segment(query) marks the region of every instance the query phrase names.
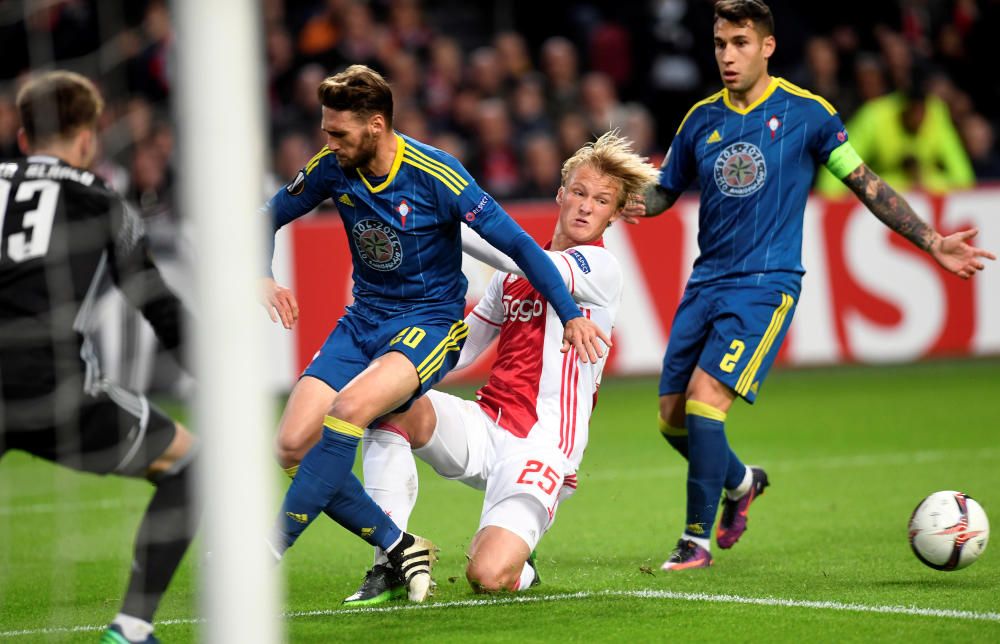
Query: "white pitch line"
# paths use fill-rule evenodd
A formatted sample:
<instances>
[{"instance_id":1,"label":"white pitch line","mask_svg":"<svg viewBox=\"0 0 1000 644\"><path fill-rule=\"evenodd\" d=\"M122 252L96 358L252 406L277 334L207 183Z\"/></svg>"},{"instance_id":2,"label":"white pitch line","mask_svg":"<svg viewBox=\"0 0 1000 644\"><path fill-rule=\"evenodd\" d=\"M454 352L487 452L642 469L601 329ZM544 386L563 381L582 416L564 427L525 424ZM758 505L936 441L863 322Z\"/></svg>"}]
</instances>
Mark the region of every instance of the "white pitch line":
<instances>
[{"instance_id":1,"label":"white pitch line","mask_svg":"<svg viewBox=\"0 0 1000 644\"><path fill-rule=\"evenodd\" d=\"M915 616L979 621L1000 622L1000 613L947 609L924 608L912 606L871 605L830 601L802 600L771 597L751 597L727 594L691 593L660 590L606 590L544 595L526 595L417 604L408 603L355 609L300 611L284 613L283 618L287 620L302 618L401 612L410 611L507 605L602 598L621 598L690 601L751 605L770 607L909 615ZM0 632L0 638L96 631L104 630L105 625L86 625L71 627L59 627L5 631ZM156 626L189 625L203 622L198 618L161 620L156 622Z\"/></svg>"}]
</instances>

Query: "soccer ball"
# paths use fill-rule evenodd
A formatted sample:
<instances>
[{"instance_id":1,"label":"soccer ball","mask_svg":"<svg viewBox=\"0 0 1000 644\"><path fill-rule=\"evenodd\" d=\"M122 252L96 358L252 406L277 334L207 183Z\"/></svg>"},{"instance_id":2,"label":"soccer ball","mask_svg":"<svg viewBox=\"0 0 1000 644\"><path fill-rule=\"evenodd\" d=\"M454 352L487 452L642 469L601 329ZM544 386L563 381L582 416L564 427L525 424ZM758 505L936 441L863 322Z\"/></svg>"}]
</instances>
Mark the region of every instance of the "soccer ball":
<instances>
[{"instance_id":1,"label":"soccer ball","mask_svg":"<svg viewBox=\"0 0 1000 644\"><path fill-rule=\"evenodd\" d=\"M989 535L989 523L983 508L974 500L962 492L952 491L938 491L921 501L912 514L909 524L909 541L914 553L921 562L934 569L948 571L964 568L975 562L985 549Z\"/></svg>"}]
</instances>

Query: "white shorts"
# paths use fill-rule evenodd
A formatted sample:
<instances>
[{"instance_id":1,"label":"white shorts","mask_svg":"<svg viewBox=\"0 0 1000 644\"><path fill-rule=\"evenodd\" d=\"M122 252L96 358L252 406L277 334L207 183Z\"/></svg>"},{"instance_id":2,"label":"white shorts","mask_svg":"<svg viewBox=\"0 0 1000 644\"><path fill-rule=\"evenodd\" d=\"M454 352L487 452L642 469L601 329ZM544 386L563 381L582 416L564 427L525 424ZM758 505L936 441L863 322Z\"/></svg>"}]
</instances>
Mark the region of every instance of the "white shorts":
<instances>
[{"instance_id":1,"label":"white shorts","mask_svg":"<svg viewBox=\"0 0 1000 644\"><path fill-rule=\"evenodd\" d=\"M544 532L551 528L559 502L572 494L576 486L576 477L572 465L557 446L529 438L520 438L496 425L477 403L431 389L426 395L434 407L437 417L437 425L432 439L423 447L413 450L415 454L430 465L442 476L461 481L472 487L486 491L479 529L491 525L507 529L521 537L533 551ZM523 503L523 499L534 499L537 503Z\"/></svg>"}]
</instances>

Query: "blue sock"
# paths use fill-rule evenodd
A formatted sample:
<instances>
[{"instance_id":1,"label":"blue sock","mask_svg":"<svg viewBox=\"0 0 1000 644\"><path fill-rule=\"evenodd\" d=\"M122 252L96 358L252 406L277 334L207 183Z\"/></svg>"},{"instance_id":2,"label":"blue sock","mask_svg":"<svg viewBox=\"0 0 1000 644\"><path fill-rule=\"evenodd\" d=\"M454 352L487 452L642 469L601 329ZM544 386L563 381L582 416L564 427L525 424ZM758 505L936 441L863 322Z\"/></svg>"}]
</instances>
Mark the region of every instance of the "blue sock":
<instances>
[{"instance_id":1,"label":"blue sock","mask_svg":"<svg viewBox=\"0 0 1000 644\"><path fill-rule=\"evenodd\" d=\"M278 521L278 543L273 545L282 553L291 547L306 528L334 499L351 472L363 429L327 415L321 440L307 454L301 463L297 473L286 493Z\"/></svg>"},{"instance_id":2,"label":"blue sock","mask_svg":"<svg viewBox=\"0 0 1000 644\"><path fill-rule=\"evenodd\" d=\"M728 463L724 481L724 487L729 490L734 490L742 483L746 473L746 466L734 452L729 447L729 452Z\"/></svg>"},{"instance_id":3,"label":"blue sock","mask_svg":"<svg viewBox=\"0 0 1000 644\"><path fill-rule=\"evenodd\" d=\"M381 548L386 551L399 539L401 532L390 517L374 501L364 489L361 483L354 474L350 473L332 501L323 510L328 516L353 533L358 535L370 544Z\"/></svg>"},{"instance_id":4,"label":"blue sock","mask_svg":"<svg viewBox=\"0 0 1000 644\"><path fill-rule=\"evenodd\" d=\"M661 417L658 417L659 431L666 441L679 453L686 459L688 459L688 430L684 427L677 428L670 425Z\"/></svg>"},{"instance_id":5,"label":"blue sock","mask_svg":"<svg viewBox=\"0 0 1000 644\"><path fill-rule=\"evenodd\" d=\"M660 417L659 422L659 429L661 434L674 449L688 460L689 448L689 440L688 431L686 427L677 428L670 426ZM730 448L727 468L724 483L726 489L734 489L741 484L745 475L745 466L736 454Z\"/></svg>"},{"instance_id":6,"label":"blue sock","mask_svg":"<svg viewBox=\"0 0 1000 644\"><path fill-rule=\"evenodd\" d=\"M709 540L714 522L728 467L730 452L724 429L725 412L701 402L688 400L686 404L686 422L688 430L689 466L687 486L687 522L685 534Z\"/></svg>"}]
</instances>

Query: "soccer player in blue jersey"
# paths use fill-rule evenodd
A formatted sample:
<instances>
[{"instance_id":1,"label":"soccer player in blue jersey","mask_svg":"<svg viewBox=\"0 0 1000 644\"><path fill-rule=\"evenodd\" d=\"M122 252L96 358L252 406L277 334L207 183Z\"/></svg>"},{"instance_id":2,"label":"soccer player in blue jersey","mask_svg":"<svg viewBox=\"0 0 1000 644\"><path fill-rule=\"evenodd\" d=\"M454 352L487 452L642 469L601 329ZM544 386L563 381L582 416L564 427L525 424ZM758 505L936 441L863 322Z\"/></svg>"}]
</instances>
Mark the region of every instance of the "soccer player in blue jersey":
<instances>
[{"instance_id":1,"label":"soccer player in blue jersey","mask_svg":"<svg viewBox=\"0 0 1000 644\"><path fill-rule=\"evenodd\" d=\"M729 447L724 429L727 412L737 396L753 403L791 322L800 293L803 213L810 188L821 163L842 180L883 223L928 253L945 269L965 279L984 267L982 259L996 257L967 243L977 230L967 230L943 237L916 215L905 200L865 165L848 141L847 133L836 110L824 99L767 72L767 63L776 46L771 11L761 0L722 0L715 5L714 44L724 89L695 104L682 121L662 167L659 185L644 194L647 215L655 215L669 207L696 177L701 187L698 242L700 251L673 322L660 380L660 431L669 443L688 460L687 521L680 540L662 568L669 571L711 566L710 535L722 495L723 512L715 535L720 548L732 548L746 529L748 507L770 483L764 469L746 467Z\"/></svg>"},{"instance_id":2,"label":"soccer player in blue jersey","mask_svg":"<svg viewBox=\"0 0 1000 644\"><path fill-rule=\"evenodd\" d=\"M435 559L433 543L401 531L368 495L351 471L365 426L388 412L404 410L453 368L469 329L463 320L467 281L461 271L460 224L465 223L495 247L513 258L556 310L564 326L564 352L573 346L585 360L597 362L610 342L604 332L582 314L547 255L472 178L451 155L392 131L392 92L382 76L365 66L355 65L323 81L318 89L327 144L286 188L279 191L268 204L275 230L308 212L328 197L335 200L347 233L353 262L354 300L293 389L281 421L277 445L282 465L293 479L284 500L274 550L281 555L321 511L388 554L390 563L405 574L411 600L422 601L429 593L430 567ZM290 328L299 313L293 294L265 278L265 298L273 319Z\"/></svg>"}]
</instances>

